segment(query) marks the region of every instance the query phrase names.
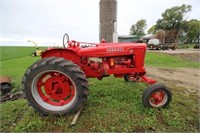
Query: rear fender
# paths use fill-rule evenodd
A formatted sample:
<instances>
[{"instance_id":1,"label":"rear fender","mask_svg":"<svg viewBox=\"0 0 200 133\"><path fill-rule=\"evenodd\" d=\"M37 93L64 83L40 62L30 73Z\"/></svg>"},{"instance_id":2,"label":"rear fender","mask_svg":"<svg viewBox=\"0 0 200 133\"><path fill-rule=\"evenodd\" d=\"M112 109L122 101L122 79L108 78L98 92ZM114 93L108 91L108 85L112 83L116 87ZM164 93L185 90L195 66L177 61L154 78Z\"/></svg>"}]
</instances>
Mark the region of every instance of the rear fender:
<instances>
[{"instance_id":1,"label":"rear fender","mask_svg":"<svg viewBox=\"0 0 200 133\"><path fill-rule=\"evenodd\" d=\"M79 66L80 66L80 67L84 72L87 78L88 77L100 77L102 76L101 72L98 71L100 70L94 70L93 68L84 66L81 63L81 56L77 55L75 51L68 49L53 49L46 51L42 54L42 58L53 57L61 57L71 61Z\"/></svg>"},{"instance_id":2,"label":"rear fender","mask_svg":"<svg viewBox=\"0 0 200 133\"><path fill-rule=\"evenodd\" d=\"M81 57L76 54L77 53L72 50L66 49L53 49L45 51L42 55L42 58L51 57L60 57L64 58L68 60L70 60L75 63L78 64L80 63L80 59Z\"/></svg>"}]
</instances>

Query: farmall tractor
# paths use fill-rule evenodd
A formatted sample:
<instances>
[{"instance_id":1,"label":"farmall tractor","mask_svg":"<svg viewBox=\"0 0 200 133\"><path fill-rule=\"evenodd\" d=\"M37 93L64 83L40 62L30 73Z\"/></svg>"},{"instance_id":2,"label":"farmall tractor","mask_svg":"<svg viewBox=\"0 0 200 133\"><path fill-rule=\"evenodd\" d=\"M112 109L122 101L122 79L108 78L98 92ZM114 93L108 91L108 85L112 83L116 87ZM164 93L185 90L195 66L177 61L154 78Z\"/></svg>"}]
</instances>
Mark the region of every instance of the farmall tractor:
<instances>
[{"instance_id":1,"label":"farmall tractor","mask_svg":"<svg viewBox=\"0 0 200 133\"><path fill-rule=\"evenodd\" d=\"M86 101L87 97L89 93L88 88L88 83L87 78L96 78L100 80L105 77L112 75L117 78L124 78L125 81L132 82L144 82L150 85L147 88L143 93L142 100L144 106L149 107L164 108L168 106L172 98L170 90L165 86L161 84L156 83L156 80L149 78L145 76L146 72L144 66L144 61L146 49L146 44L142 43L106 43L105 40L98 44L94 43L90 43L78 42L73 40L69 42L69 37L66 33L63 38L63 48L51 49L46 51L41 55L42 59L38 60L32 65L26 71L22 81L22 88L30 105L36 110L45 115L63 115L73 113L79 110L83 106Z\"/></svg>"}]
</instances>

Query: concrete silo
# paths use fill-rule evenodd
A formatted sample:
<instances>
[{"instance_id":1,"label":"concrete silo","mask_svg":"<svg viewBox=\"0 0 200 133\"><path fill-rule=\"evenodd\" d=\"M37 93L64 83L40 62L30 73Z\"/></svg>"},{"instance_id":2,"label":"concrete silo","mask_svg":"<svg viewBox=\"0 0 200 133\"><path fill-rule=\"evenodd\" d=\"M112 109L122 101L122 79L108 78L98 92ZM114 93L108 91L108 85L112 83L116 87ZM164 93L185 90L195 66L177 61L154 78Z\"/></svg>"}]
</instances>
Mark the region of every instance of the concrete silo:
<instances>
[{"instance_id":1,"label":"concrete silo","mask_svg":"<svg viewBox=\"0 0 200 133\"><path fill-rule=\"evenodd\" d=\"M100 17L99 19L100 23L99 30L100 34L99 32L99 38L100 40L104 38L105 40L106 38L106 42L113 42L113 39L116 38L117 35L115 34L116 30L117 18L117 1L115 0L100 0L99 5L99 10L100 14L99 17Z\"/></svg>"}]
</instances>

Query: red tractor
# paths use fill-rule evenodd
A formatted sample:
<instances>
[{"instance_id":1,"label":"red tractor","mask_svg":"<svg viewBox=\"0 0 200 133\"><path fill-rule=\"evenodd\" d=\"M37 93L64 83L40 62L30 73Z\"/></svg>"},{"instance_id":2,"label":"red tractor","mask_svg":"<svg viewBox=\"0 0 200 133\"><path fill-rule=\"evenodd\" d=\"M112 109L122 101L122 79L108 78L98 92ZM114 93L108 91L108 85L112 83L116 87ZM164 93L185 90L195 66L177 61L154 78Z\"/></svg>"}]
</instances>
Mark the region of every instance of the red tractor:
<instances>
[{"instance_id":1,"label":"red tractor","mask_svg":"<svg viewBox=\"0 0 200 133\"><path fill-rule=\"evenodd\" d=\"M107 43L103 40L100 44L93 43L89 43L79 42L73 40L69 42L69 37L66 33L63 38L63 44L64 48L51 49L46 51L42 54L42 59L37 61L27 69L22 81L22 88L25 93L26 97L30 104L35 109L44 115L62 115L66 114L73 113L80 109L86 101L88 94L88 83L87 78L96 78L100 80L104 77L108 77L109 75L113 75L117 78L123 78L127 81L136 82L144 82L150 85L144 92L142 97L142 101L145 107L161 107L163 108L168 106L172 98L170 90L165 86L161 84L157 84L156 81L145 76L146 72L144 66L144 61L146 49L146 44L142 43Z\"/></svg>"}]
</instances>

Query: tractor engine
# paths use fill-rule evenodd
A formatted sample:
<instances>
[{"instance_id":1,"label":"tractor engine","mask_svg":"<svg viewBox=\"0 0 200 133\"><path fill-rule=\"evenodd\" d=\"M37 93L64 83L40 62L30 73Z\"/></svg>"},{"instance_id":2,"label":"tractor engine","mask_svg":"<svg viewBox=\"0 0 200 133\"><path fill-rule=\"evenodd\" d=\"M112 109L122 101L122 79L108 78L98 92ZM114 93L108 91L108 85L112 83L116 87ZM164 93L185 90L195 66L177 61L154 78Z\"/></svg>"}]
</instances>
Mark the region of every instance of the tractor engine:
<instances>
[{"instance_id":1,"label":"tractor engine","mask_svg":"<svg viewBox=\"0 0 200 133\"><path fill-rule=\"evenodd\" d=\"M133 59L131 57L133 56L124 56L120 57L111 57L105 58L106 63L107 62L109 67L113 69L116 68L122 68L126 67L127 68L134 67L133 63ZM93 68L93 69L97 69L101 67L100 66L102 65L102 60L99 58L89 58L91 59L83 57L81 59L81 65L84 66L89 66Z\"/></svg>"},{"instance_id":2,"label":"tractor engine","mask_svg":"<svg viewBox=\"0 0 200 133\"><path fill-rule=\"evenodd\" d=\"M109 58L109 62L110 62L109 66L113 67L114 66L118 66L125 67L130 68L128 67L133 67L133 64L130 63L133 63L132 58L129 56L123 56L121 57L113 57Z\"/></svg>"},{"instance_id":3,"label":"tractor engine","mask_svg":"<svg viewBox=\"0 0 200 133\"><path fill-rule=\"evenodd\" d=\"M130 57L132 56L123 56L121 57L109 57L101 59L99 58L93 58L87 59L89 58L83 58L81 59L81 63L83 66L87 66L88 65L92 68L97 70L106 65L107 66L109 66L109 69L114 69L127 68L134 67L132 58Z\"/></svg>"}]
</instances>

